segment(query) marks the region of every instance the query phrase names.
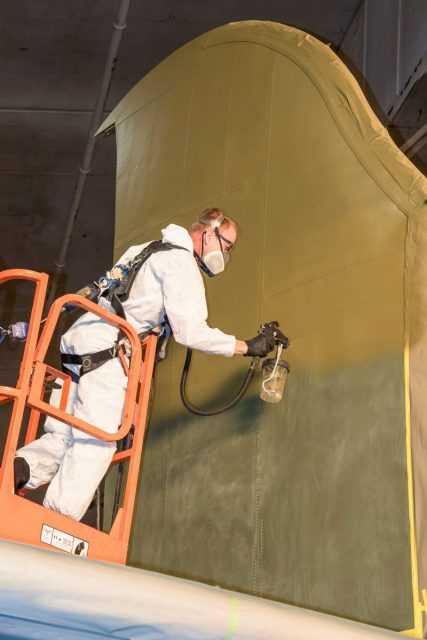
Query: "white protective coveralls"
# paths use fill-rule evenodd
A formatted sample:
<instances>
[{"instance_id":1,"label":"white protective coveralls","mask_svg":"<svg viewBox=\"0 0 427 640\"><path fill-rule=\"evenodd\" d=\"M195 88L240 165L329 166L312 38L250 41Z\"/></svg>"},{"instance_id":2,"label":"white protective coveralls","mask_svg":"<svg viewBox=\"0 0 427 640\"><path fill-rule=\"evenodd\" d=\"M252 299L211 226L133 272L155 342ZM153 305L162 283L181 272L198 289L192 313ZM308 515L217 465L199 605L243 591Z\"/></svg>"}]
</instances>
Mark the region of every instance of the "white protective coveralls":
<instances>
[{"instance_id":1,"label":"white protective coveralls","mask_svg":"<svg viewBox=\"0 0 427 640\"><path fill-rule=\"evenodd\" d=\"M171 223L162 232L162 240L184 247L187 251L176 249L154 253L143 265L137 275L128 298L123 304L127 319L139 334L162 323L166 313L172 329L175 340L182 345L213 354L230 357L234 354L236 338L206 325L207 309L203 280L193 254L193 242L187 230ZM116 443L98 440L51 417L47 417L44 425L45 435L17 451L16 455L24 458L29 465L31 474L26 487L33 489L50 482L43 505L79 521L84 515L100 482L107 470L116 449ZM110 433L117 431L120 427L127 380L118 357L81 377L78 384L72 382L67 411L72 414ZM74 323L61 339L61 352L80 355L103 350L112 346L116 339L118 329L91 313L86 313ZM134 258L147 244L130 247L118 262L123 264ZM53 390L50 403L59 406L60 390ZM102 297L99 304L112 311L110 303ZM66 365L77 373L80 365Z\"/></svg>"}]
</instances>

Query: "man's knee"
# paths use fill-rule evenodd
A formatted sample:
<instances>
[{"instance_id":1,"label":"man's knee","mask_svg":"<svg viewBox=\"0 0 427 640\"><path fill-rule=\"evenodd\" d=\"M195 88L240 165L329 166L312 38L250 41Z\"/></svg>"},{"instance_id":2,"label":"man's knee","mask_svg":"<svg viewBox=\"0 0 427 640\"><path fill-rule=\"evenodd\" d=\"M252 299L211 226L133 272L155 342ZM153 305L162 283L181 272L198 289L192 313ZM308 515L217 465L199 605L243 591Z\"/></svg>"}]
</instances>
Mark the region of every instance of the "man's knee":
<instances>
[{"instance_id":1,"label":"man's knee","mask_svg":"<svg viewBox=\"0 0 427 640\"><path fill-rule=\"evenodd\" d=\"M15 492L26 485L30 478L30 467L27 461L22 457L15 457L14 462L14 484Z\"/></svg>"}]
</instances>

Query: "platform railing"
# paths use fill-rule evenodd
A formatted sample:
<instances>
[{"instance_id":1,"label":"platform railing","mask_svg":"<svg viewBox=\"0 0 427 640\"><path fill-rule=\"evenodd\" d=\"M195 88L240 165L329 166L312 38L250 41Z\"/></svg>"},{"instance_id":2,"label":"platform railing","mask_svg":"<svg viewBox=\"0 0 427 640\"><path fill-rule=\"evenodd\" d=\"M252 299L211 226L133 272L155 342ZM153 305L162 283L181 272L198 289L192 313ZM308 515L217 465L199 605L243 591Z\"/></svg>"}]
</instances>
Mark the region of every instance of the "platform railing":
<instances>
[{"instance_id":1,"label":"platform railing","mask_svg":"<svg viewBox=\"0 0 427 640\"><path fill-rule=\"evenodd\" d=\"M16 387L0 386L0 403L11 401L13 406L0 473L0 502L12 500L19 517L15 528L0 519L0 537L43 545L39 530L45 521L51 521L53 526L61 525L71 535L88 542L90 556L117 562L125 562L133 515L148 409L157 338L150 335L142 344L135 330L128 322L104 308L75 294L67 294L57 299L51 307L39 337L48 280L47 274L21 269L0 272L0 285L12 280L26 280L35 283L35 291L28 334ZM42 507L14 493L13 462L21 435L24 413L27 406L30 411L24 442L28 443L36 439L41 415L47 415L57 419L96 438L106 441L119 441L126 437L133 426L133 436L129 448L114 455L112 464L128 461L128 470L122 506L118 511L109 534L100 531ZM115 433L110 433L71 414L66 411L71 382L70 376L46 363L45 358L63 308L65 304L71 304L90 312L121 330L129 341L132 355L128 363L124 363L127 369L128 381L122 416L122 423ZM44 399L46 381L52 381L58 378L62 380L61 397L58 408L51 405ZM20 528L21 518L28 521L24 532ZM110 538L115 542L111 545L105 538Z\"/></svg>"}]
</instances>

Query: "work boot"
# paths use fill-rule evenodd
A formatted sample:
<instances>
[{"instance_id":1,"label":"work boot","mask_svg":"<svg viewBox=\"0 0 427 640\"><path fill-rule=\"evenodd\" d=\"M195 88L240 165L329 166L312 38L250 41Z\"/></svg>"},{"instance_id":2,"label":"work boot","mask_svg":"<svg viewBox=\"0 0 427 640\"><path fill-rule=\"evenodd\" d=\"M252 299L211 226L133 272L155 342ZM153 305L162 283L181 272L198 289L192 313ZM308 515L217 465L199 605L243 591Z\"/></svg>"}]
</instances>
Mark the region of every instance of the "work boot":
<instances>
[{"instance_id":1,"label":"work boot","mask_svg":"<svg viewBox=\"0 0 427 640\"><path fill-rule=\"evenodd\" d=\"M29 465L26 460L22 457L15 457L14 462L14 483L15 493L21 488L26 485L30 478L30 469Z\"/></svg>"}]
</instances>

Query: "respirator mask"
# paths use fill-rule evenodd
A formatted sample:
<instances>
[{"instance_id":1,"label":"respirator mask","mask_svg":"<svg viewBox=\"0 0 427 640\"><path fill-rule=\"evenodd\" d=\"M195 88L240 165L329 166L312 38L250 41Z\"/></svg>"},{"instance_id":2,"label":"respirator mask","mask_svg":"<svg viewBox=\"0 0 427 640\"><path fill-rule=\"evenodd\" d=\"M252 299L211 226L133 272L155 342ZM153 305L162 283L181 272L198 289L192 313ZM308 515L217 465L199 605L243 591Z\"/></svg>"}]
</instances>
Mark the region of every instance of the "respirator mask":
<instances>
[{"instance_id":1,"label":"respirator mask","mask_svg":"<svg viewBox=\"0 0 427 640\"><path fill-rule=\"evenodd\" d=\"M200 261L200 268L210 277L222 273L229 262L230 258L229 254L225 253L219 249L217 250L209 251L204 255Z\"/></svg>"},{"instance_id":2,"label":"respirator mask","mask_svg":"<svg viewBox=\"0 0 427 640\"><path fill-rule=\"evenodd\" d=\"M205 231L202 237L202 256L196 256L198 259L199 266L210 278L223 272L230 260L230 256L229 253L224 251L223 246L223 242L230 242L225 238L223 238L219 232L219 228L224 220L224 216L220 216L219 218L211 221L209 225L213 228L219 244L219 249L217 249L204 253Z\"/></svg>"}]
</instances>

